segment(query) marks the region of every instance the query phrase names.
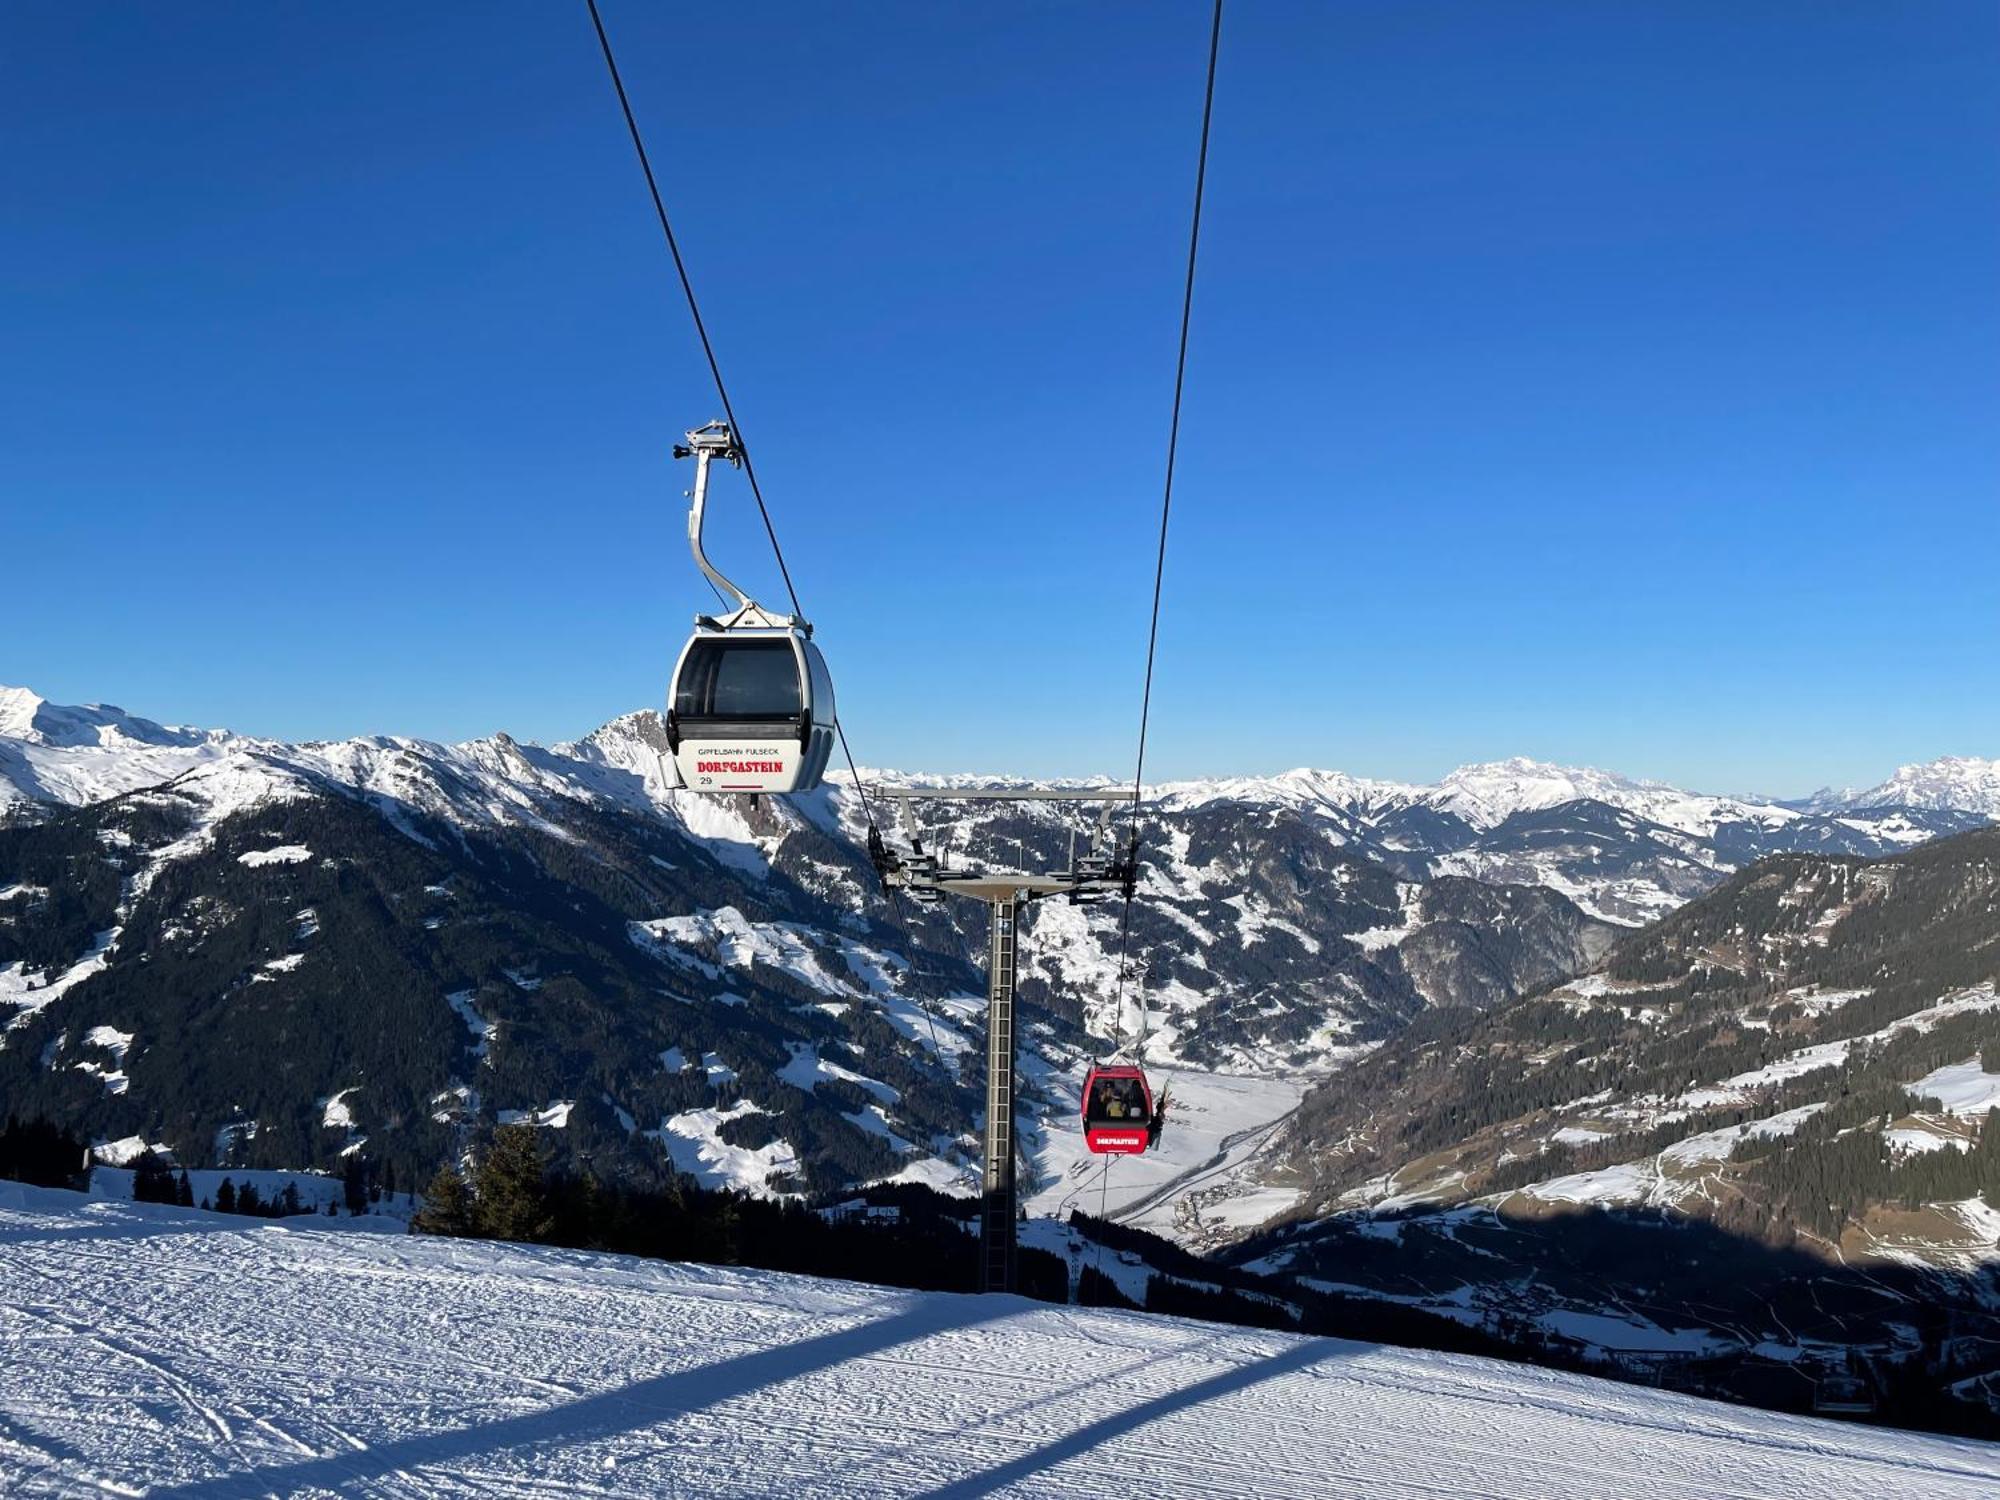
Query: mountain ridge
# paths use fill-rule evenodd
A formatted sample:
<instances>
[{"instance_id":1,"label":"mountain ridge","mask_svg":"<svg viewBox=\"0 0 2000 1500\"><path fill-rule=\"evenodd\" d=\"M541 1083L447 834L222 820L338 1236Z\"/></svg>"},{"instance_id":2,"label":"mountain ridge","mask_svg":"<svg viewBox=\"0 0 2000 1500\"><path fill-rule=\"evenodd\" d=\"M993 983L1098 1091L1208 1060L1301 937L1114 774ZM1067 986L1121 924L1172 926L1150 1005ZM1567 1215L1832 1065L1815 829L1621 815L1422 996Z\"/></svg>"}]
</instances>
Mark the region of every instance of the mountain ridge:
<instances>
[{"instance_id":1,"label":"mountain ridge","mask_svg":"<svg viewBox=\"0 0 2000 1500\"><path fill-rule=\"evenodd\" d=\"M1977 813L2000 819L2000 758L1946 755L1929 762L1906 764L1874 786L1835 792L1824 788L1801 798L1705 793L1587 765L1567 765L1520 756L1464 764L1429 783L1357 776L1339 770L1304 766L1268 775L1241 775L1161 781L1147 787L1149 796L1172 803L1250 797L1305 800L1378 811L1418 803L1458 817L1483 833L1521 812L1543 811L1575 801L1600 801L1686 832L1710 832L1717 822L1747 818L1779 824L1806 812L1843 812L1894 806ZM0 740L12 739L50 750L151 748L219 751L230 747L311 750L358 744L464 751L486 744L514 745L569 756L604 741L652 710L627 711L575 739L551 742L518 741L504 731L458 742L397 735L365 735L336 740L292 741L222 729L163 725L111 704L57 705L24 687L0 686ZM1120 785L1116 778L1033 778L1004 773L926 773L864 767L861 774L894 783L956 786ZM89 784L79 781L53 800L89 800Z\"/></svg>"},{"instance_id":2,"label":"mountain ridge","mask_svg":"<svg viewBox=\"0 0 2000 1500\"><path fill-rule=\"evenodd\" d=\"M2000 828L1984 827L1878 859L1811 853L1773 854L1615 945L1586 971L1485 1009L1429 1010L1373 1052L1366 1067L1328 1075L1291 1116L1264 1169L1307 1183L1287 1217L1245 1237L1218 1223L1209 1242L1245 1265L1498 1327L1590 1328L1637 1364L1691 1369L1720 1355L1772 1370L1833 1358L1887 1382L1917 1373L1970 1400L2000 1404L2000 1372L1987 1343L2000 1329L2000 1017Z\"/></svg>"}]
</instances>

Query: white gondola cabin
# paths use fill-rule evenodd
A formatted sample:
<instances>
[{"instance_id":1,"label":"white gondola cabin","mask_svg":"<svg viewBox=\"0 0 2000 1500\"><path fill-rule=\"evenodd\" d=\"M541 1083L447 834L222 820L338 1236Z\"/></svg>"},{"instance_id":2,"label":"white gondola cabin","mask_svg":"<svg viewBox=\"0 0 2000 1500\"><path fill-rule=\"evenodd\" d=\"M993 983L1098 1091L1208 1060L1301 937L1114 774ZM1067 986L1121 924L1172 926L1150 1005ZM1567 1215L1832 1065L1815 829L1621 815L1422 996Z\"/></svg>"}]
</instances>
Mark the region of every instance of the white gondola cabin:
<instances>
[{"instance_id":1,"label":"white gondola cabin","mask_svg":"<svg viewBox=\"0 0 2000 1500\"><path fill-rule=\"evenodd\" d=\"M732 614L696 617L694 632L677 661L667 700L666 735L681 785L700 792L784 794L811 790L821 784L836 738L833 686L827 666L805 620L764 610L710 564L702 546L702 533L710 464L719 457L740 465L741 452L728 425L717 422L688 433L688 445L676 449L676 457L694 456L697 464L688 531L694 559L713 585L737 601Z\"/></svg>"},{"instance_id":2,"label":"white gondola cabin","mask_svg":"<svg viewBox=\"0 0 2000 1500\"><path fill-rule=\"evenodd\" d=\"M699 791L783 794L811 789L820 783L834 746L833 689L823 657L803 629L785 624L752 625L703 619L684 648L675 671L666 719L667 738L683 786Z\"/></svg>"}]
</instances>

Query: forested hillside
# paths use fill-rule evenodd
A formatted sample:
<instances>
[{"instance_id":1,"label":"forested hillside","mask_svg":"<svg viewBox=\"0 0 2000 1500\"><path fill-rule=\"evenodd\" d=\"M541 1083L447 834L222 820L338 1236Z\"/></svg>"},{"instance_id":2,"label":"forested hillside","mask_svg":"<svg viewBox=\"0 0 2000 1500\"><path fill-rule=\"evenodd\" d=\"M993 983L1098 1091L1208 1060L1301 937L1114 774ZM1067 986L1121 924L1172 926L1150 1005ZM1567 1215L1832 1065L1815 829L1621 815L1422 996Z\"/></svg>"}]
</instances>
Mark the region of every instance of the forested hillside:
<instances>
[{"instance_id":1,"label":"forested hillside","mask_svg":"<svg viewBox=\"0 0 2000 1500\"><path fill-rule=\"evenodd\" d=\"M1599 969L1484 1013L1430 1011L1356 1069L1327 1080L1299 1108L1280 1153L1304 1189L1287 1222L1235 1249L1241 1263L1456 1311L1473 1322L1624 1351L1619 1357L1692 1372L1721 1359L1740 1380L1743 1367L1811 1368L1845 1348L1867 1362L1878 1387L1993 1395L2000 1227L2000 997L2000 832L1983 829L1881 861L1789 855L1770 858L1613 949Z\"/></svg>"}]
</instances>

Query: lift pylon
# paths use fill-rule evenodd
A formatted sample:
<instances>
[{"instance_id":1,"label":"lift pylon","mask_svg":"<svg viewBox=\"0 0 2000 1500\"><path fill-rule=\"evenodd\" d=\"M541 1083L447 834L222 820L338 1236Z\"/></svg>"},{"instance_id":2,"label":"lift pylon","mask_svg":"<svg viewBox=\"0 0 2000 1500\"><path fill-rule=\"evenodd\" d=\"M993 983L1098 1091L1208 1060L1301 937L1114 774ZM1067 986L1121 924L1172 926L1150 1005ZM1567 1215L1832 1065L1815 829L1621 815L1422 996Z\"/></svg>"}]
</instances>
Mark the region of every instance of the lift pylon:
<instances>
[{"instance_id":1,"label":"lift pylon","mask_svg":"<svg viewBox=\"0 0 2000 1500\"><path fill-rule=\"evenodd\" d=\"M1016 1175L1014 999L1018 968L1020 915L1029 902L1054 896L1082 897L1097 893L1131 894L1136 874L1129 850L1121 853L1110 846L1110 815L1117 804L1132 802L1131 789L955 789L924 787L875 787L873 795L899 803L907 848L894 848L878 836L871 840L871 854L885 885L930 903L953 895L986 902L989 912L986 1108L983 1137L979 1291L1010 1292L1016 1289L1018 1201ZM913 804L924 801L1096 802L1105 805L1096 828L1080 858L1073 840L1067 869L1038 871L953 861L946 855L925 850L914 819Z\"/></svg>"}]
</instances>

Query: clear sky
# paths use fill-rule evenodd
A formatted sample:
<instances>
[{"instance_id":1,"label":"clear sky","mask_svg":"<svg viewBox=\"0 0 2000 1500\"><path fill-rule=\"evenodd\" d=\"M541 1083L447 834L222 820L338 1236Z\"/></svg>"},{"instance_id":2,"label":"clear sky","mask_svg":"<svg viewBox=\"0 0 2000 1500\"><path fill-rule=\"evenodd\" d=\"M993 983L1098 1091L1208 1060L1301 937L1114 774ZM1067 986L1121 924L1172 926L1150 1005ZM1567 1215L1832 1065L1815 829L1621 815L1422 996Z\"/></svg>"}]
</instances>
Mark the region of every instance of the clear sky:
<instances>
[{"instance_id":1,"label":"clear sky","mask_svg":"<svg viewBox=\"0 0 2000 1500\"><path fill-rule=\"evenodd\" d=\"M1901 760L2000 752L2000 17L1990 1L1576 4L1232 0L1226 22L1149 770L1176 776L1314 765L1414 779L1517 752L1730 790L1876 781ZM703 588L684 547L678 434L718 413L581 2L136 5L24 0L0 20L0 680L163 718L300 738L380 732L561 738L656 701ZM601 0L807 610L820 628L861 760L910 768L1130 774L1208 15L1205 3L683 5ZM724 482L715 552L756 588L774 580L740 482Z\"/></svg>"}]
</instances>

